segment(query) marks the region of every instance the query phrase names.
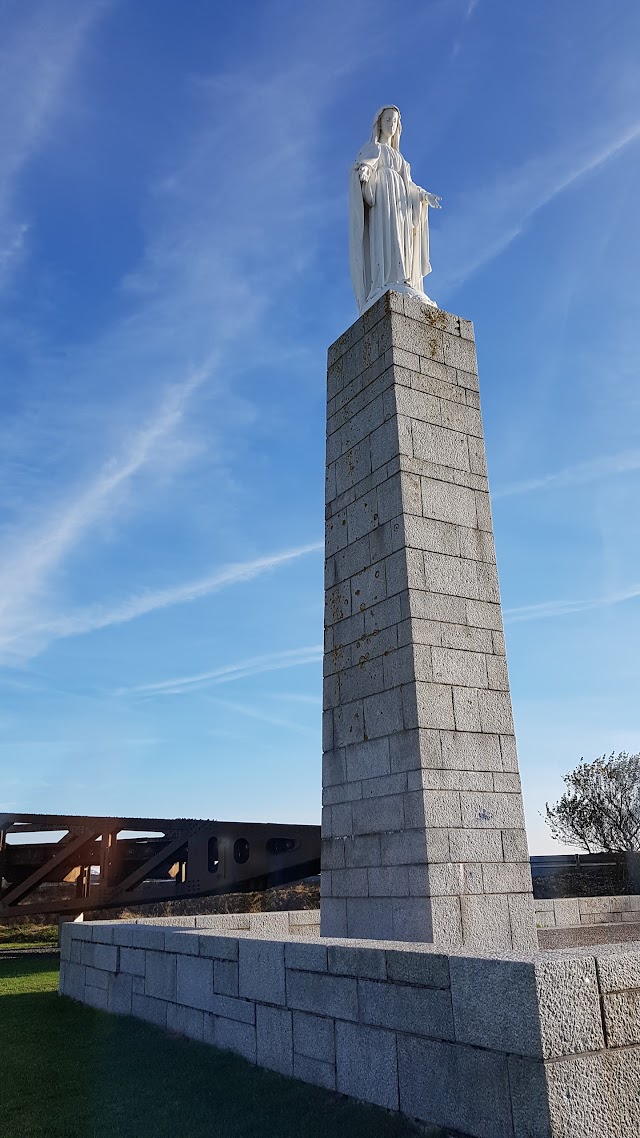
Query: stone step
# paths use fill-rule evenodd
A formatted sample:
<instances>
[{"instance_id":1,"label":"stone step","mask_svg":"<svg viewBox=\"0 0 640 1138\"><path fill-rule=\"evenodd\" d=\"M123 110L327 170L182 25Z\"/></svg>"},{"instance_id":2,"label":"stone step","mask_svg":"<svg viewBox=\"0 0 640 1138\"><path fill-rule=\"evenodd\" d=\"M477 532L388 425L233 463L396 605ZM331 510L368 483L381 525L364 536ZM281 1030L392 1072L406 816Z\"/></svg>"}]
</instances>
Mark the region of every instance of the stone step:
<instances>
[{"instance_id":1,"label":"stone step","mask_svg":"<svg viewBox=\"0 0 640 1138\"><path fill-rule=\"evenodd\" d=\"M551 949L570 948L610 943L616 943L640 941L640 922L615 922L559 928L538 929L538 941L540 949Z\"/></svg>"}]
</instances>

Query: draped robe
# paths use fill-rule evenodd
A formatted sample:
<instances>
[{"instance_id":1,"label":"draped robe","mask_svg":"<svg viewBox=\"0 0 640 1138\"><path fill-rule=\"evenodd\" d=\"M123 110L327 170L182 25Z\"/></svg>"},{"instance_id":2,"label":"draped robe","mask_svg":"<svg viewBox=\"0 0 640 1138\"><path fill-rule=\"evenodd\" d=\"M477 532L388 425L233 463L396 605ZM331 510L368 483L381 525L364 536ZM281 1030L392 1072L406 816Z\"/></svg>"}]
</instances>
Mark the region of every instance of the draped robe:
<instances>
[{"instance_id":1,"label":"draped robe","mask_svg":"<svg viewBox=\"0 0 640 1138\"><path fill-rule=\"evenodd\" d=\"M350 175L350 260L353 285L360 313L389 289L416 293L430 304L423 291L422 279L431 271L429 256L428 203L422 199L423 191L412 181L409 166L398 150L388 144L372 141L361 148ZM364 164L370 169L369 181L363 188L358 171ZM364 201L363 190L370 202Z\"/></svg>"}]
</instances>

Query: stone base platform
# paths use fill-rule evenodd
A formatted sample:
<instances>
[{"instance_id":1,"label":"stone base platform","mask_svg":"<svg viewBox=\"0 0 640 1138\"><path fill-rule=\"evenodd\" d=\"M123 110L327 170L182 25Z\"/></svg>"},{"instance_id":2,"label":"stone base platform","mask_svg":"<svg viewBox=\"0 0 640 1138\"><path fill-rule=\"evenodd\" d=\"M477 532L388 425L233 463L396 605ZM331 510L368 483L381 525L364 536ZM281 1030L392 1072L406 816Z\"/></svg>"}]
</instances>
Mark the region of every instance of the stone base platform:
<instances>
[{"instance_id":1,"label":"stone base platform","mask_svg":"<svg viewBox=\"0 0 640 1138\"><path fill-rule=\"evenodd\" d=\"M640 945L519 954L471 955L463 950L445 953L425 944L323 938L296 931L301 914L259 914L261 927L246 928L248 915L225 918L175 918L175 925L162 921L65 924L61 931L61 993L97 1008L144 1019L172 1031L239 1053L251 1062L472 1138L637 1138L640 1114ZM215 921L214 927L179 927L190 921Z\"/></svg>"}]
</instances>

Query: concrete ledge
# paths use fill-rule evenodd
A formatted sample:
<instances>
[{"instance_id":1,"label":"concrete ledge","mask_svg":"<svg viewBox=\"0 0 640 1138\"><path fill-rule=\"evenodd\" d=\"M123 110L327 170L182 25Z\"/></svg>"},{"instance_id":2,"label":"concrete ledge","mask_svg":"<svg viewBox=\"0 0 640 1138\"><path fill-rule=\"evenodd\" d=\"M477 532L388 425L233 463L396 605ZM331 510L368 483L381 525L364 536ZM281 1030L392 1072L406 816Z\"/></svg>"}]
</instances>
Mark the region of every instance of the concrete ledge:
<instances>
[{"instance_id":1,"label":"concrete ledge","mask_svg":"<svg viewBox=\"0 0 640 1138\"><path fill-rule=\"evenodd\" d=\"M116 1014L132 1015L178 1033L240 1054L251 1062L329 1088L470 1138L637 1138L640 1085L640 945L522 954L512 952L476 955L461 950L444 953L432 945L288 935L278 937L243 928L211 928L102 922L62 926L60 994Z\"/></svg>"},{"instance_id":2,"label":"concrete ledge","mask_svg":"<svg viewBox=\"0 0 640 1138\"><path fill-rule=\"evenodd\" d=\"M565 927L538 929L538 941L541 949L559 949L636 942L640 942L640 921L636 923L600 923L592 925L581 925L573 927Z\"/></svg>"}]
</instances>

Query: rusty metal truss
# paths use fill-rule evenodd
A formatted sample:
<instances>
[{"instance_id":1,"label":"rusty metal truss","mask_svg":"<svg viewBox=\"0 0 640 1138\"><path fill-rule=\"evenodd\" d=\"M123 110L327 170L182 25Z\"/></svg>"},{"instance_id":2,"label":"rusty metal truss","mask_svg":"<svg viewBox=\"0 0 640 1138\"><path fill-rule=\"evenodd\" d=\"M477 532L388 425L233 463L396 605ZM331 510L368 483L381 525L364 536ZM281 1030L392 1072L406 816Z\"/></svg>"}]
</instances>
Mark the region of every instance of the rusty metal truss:
<instances>
[{"instance_id":1,"label":"rusty metal truss","mask_svg":"<svg viewBox=\"0 0 640 1138\"><path fill-rule=\"evenodd\" d=\"M72 913L235 892L259 890L299 880L320 873L320 827L185 819L116 818L31 814L0 814L0 917L50 913ZM41 840L25 841L22 835L37 835Z\"/></svg>"}]
</instances>

